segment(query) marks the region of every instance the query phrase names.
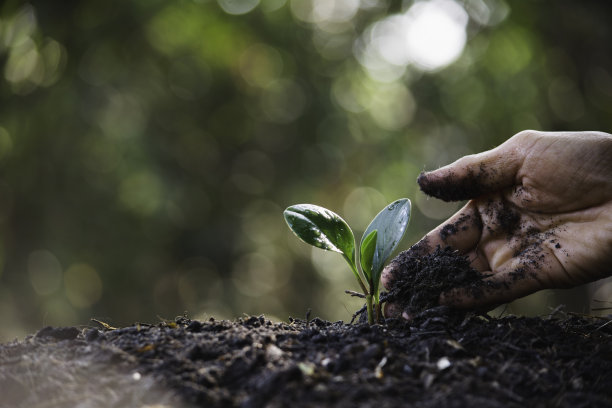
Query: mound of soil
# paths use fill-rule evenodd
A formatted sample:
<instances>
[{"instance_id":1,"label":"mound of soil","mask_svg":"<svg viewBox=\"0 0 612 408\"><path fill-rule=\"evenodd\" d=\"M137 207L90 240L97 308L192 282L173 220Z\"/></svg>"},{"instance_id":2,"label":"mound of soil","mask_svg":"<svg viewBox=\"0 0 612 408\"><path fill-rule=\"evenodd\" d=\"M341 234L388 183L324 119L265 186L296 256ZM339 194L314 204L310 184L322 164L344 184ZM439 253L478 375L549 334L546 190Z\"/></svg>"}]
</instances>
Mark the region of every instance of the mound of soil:
<instances>
[{"instance_id":1,"label":"mound of soil","mask_svg":"<svg viewBox=\"0 0 612 408\"><path fill-rule=\"evenodd\" d=\"M410 323L388 319L385 325L332 323L318 319L274 323L260 316L232 321L195 321L183 317L155 325L140 324L118 329L45 328L21 341L0 345L0 407L243 407L328 406L395 407L399 406L438 407L488 406L493 407L553 406L566 407L612 406L612 326L607 319L597 320L568 315L545 318L502 317L494 319L472 315L452 325L445 316L429 311Z\"/></svg>"}]
</instances>

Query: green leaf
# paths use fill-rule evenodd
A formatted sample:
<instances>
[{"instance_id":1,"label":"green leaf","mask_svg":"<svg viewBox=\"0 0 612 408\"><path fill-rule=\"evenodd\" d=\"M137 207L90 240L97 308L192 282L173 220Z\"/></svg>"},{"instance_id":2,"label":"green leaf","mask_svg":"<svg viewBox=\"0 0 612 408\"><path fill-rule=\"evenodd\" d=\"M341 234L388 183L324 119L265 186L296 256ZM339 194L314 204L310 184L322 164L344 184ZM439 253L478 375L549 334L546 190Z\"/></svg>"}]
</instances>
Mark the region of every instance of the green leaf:
<instances>
[{"instance_id":1,"label":"green leaf","mask_svg":"<svg viewBox=\"0 0 612 408\"><path fill-rule=\"evenodd\" d=\"M377 230L373 230L364 238L360 246L360 261L362 270L371 286L372 266L372 262L374 254L376 248Z\"/></svg>"},{"instance_id":2,"label":"green leaf","mask_svg":"<svg viewBox=\"0 0 612 408\"><path fill-rule=\"evenodd\" d=\"M372 231L377 230L376 247L372 259L372 265L371 269L372 277L372 294L376 295L378 291L380 277L384 264L393 251L396 249L404 235L410 219L411 209L411 202L406 197L393 202L383 209L373 220L366 229L362 238L361 245L363 245Z\"/></svg>"},{"instance_id":3,"label":"green leaf","mask_svg":"<svg viewBox=\"0 0 612 408\"><path fill-rule=\"evenodd\" d=\"M337 252L343 254L354 270L355 266L355 239L352 231L346 222L337 214L325 208L310 204L300 204L288 207L284 212L284 217L288 225L295 234L304 242L319 248Z\"/></svg>"}]
</instances>

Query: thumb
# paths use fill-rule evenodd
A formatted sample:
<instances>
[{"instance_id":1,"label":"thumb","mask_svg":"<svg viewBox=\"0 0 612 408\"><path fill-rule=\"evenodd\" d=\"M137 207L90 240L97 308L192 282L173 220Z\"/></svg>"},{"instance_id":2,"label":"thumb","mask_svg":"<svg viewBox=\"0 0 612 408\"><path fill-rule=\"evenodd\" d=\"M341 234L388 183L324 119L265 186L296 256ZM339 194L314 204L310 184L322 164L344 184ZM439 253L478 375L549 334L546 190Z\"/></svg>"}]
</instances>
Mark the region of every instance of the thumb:
<instances>
[{"instance_id":1,"label":"thumb","mask_svg":"<svg viewBox=\"0 0 612 408\"><path fill-rule=\"evenodd\" d=\"M447 201L455 201L471 199L512 186L516 183L517 175L524 158L526 149L531 143L526 143L525 137L526 131L514 136L501 145L491 150L476 154L462 157L453 163L434 171L421 173L417 180L422 191L428 195Z\"/></svg>"}]
</instances>

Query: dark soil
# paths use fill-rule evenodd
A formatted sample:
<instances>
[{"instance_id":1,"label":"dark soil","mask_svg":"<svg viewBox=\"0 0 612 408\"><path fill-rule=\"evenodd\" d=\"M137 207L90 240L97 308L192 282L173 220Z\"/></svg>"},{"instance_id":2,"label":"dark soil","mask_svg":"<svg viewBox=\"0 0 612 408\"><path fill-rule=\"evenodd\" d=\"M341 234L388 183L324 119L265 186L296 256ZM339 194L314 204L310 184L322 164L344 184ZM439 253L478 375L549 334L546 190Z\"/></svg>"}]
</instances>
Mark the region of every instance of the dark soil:
<instances>
[{"instance_id":1,"label":"dark soil","mask_svg":"<svg viewBox=\"0 0 612 408\"><path fill-rule=\"evenodd\" d=\"M462 287L469 287L473 296L478 296L482 286L482 275L471 267L468 259L449 247L442 249L438 247L433 253L425 254L414 247L410 250L402 252L392 261L395 266L392 274L393 289L390 293L383 296L384 300L397 306L405 314L412 317L425 310L438 306L440 294L453 288ZM457 228L450 224L452 228Z\"/></svg>"},{"instance_id":2,"label":"dark soil","mask_svg":"<svg viewBox=\"0 0 612 408\"><path fill-rule=\"evenodd\" d=\"M249 317L232 322L211 320L202 322L180 317L174 321L153 325L141 324L113 330L90 328L45 328L24 340L0 345L0 407L7 407L262 407L308 406L373 407L464 407L475 406L498 407L595 407L612 406L612 326L609 319L587 319L559 312L548 318L503 317L494 319L472 315L452 324L447 316L430 310L409 323L389 319L385 325L332 323L315 318L309 321L290 319L289 323L273 323L263 317Z\"/></svg>"}]
</instances>

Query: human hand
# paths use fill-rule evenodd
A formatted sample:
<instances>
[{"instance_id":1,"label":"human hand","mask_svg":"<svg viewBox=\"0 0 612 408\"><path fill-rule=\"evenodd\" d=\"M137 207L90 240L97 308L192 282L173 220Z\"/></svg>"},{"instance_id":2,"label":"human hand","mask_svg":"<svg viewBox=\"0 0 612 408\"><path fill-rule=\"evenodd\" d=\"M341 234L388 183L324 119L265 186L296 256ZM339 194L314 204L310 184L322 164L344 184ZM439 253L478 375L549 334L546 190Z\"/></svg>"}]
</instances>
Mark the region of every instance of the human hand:
<instances>
[{"instance_id":1,"label":"human hand","mask_svg":"<svg viewBox=\"0 0 612 408\"><path fill-rule=\"evenodd\" d=\"M426 194L448 201L471 199L462 209L408 250L416 255L431 252L439 245L452 247L468 257L473 267L486 276L479 297L466 288L456 288L441 294L439 303L453 307L487 309L546 288L568 288L612 275L612 135L600 132L547 132L525 131L517 134L495 149L478 154L466 156L449 165L419 176L418 183ZM393 261L383 270L382 283L388 290L392 289L397 261ZM387 304L386 314L393 316L402 312Z\"/></svg>"}]
</instances>

